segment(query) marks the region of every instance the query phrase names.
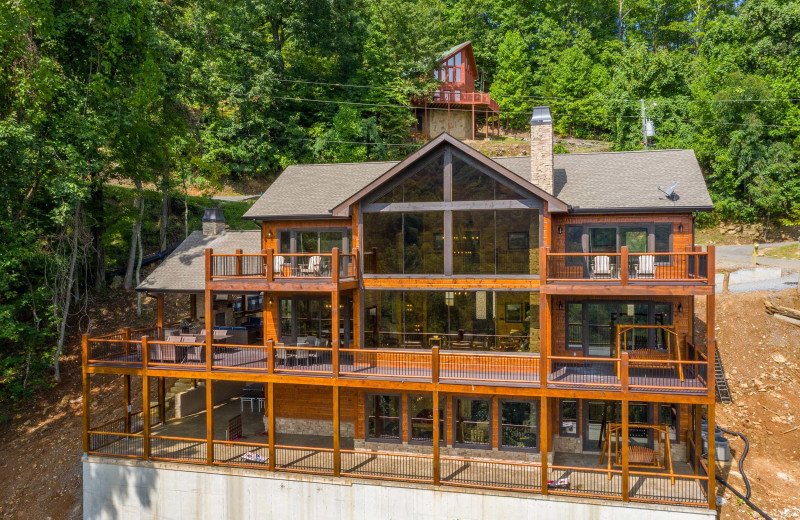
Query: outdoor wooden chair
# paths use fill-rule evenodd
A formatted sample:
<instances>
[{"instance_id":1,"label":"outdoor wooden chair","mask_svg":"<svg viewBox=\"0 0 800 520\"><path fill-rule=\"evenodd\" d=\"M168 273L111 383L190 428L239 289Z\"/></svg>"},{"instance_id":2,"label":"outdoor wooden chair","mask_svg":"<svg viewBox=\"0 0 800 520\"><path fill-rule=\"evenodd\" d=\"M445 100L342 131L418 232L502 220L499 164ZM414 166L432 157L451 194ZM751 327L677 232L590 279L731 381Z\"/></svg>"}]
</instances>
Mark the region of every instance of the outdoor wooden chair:
<instances>
[{"instance_id":1,"label":"outdoor wooden chair","mask_svg":"<svg viewBox=\"0 0 800 520\"><path fill-rule=\"evenodd\" d=\"M301 268L301 272L306 276L321 276L321 265L322 257L318 255L313 255L315 256L311 256L307 265Z\"/></svg>"},{"instance_id":2,"label":"outdoor wooden chair","mask_svg":"<svg viewBox=\"0 0 800 520\"><path fill-rule=\"evenodd\" d=\"M592 274L592 278L611 278L612 275L610 257L606 255L601 255L593 257Z\"/></svg>"},{"instance_id":3,"label":"outdoor wooden chair","mask_svg":"<svg viewBox=\"0 0 800 520\"><path fill-rule=\"evenodd\" d=\"M655 278L655 257L651 255L644 255L639 257L639 261L638 266L636 277L639 278Z\"/></svg>"},{"instance_id":4,"label":"outdoor wooden chair","mask_svg":"<svg viewBox=\"0 0 800 520\"><path fill-rule=\"evenodd\" d=\"M279 255L274 257L273 262L273 273L279 275L283 275L284 266L286 263L284 256Z\"/></svg>"}]
</instances>

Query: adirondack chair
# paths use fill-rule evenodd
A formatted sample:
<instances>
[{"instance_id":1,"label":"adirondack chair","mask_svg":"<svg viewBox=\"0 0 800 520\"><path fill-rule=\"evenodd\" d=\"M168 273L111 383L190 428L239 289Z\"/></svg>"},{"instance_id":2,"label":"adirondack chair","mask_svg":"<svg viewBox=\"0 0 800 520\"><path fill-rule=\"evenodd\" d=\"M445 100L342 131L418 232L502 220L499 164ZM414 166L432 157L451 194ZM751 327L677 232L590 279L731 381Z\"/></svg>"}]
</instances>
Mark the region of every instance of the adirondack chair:
<instances>
[{"instance_id":1,"label":"adirondack chair","mask_svg":"<svg viewBox=\"0 0 800 520\"><path fill-rule=\"evenodd\" d=\"M599 256L595 256L593 260L592 273L593 278L611 278L611 266L610 257L606 255L601 255Z\"/></svg>"}]
</instances>

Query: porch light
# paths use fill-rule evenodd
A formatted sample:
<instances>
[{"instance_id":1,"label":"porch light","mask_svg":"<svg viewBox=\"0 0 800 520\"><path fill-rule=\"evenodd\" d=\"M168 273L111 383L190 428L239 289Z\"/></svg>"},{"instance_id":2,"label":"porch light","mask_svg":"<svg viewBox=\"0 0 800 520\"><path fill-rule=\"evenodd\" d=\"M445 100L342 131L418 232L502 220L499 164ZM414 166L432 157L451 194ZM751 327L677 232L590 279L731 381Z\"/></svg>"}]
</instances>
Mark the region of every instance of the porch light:
<instances>
[{"instance_id":1,"label":"porch light","mask_svg":"<svg viewBox=\"0 0 800 520\"><path fill-rule=\"evenodd\" d=\"M272 239L274 236L273 232L270 228L267 233L267 237L268 239Z\"/></svg>"},{"instance_id":2,"label":"porch light","mask_svg":"<svg viewBox=\"0 0 800 520\"><path fill-rule=\"evenodd\" d=\"M563 302L559 301L558 305L558 309L559 311L563 310Z\"/></svg>"},{"instance_id":3,"label":"porch light","mask_svg":"<svg viewBox=\"0 0 800 520\"><path fill-rule=\"evenodd\" d=\"M563 228L562 226L558 226L558 234L563 234Z\"/></svg>"},{"instance_id":4,"label":"porch light","mask_svg":"<svg viewBox=\"0 0 800 520\"><path fill-rule=\"evenodd\" d=\"M678 228L679 232L682 232L683 230L683 224L681 223L680 222Z\"/></svg>"},{"instance_id":5,"label":"porch light","mask_svg":"<svg viewBox=\"0 0 800 520\"><path fill-rule=\"evenodd\" d=\"M679 303L677 308L678 312L682 312L683 310L682 303Z\"/></svg>"}]
</instances>

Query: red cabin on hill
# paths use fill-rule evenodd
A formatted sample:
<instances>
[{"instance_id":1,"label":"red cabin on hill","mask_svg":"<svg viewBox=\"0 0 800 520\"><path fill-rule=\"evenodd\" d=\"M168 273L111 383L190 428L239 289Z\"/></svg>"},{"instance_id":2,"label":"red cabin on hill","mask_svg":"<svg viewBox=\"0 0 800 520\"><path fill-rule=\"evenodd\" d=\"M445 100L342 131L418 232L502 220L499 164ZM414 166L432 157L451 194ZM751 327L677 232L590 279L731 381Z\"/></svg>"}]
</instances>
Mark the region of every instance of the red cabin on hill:
<instances>
[{"instance_id":1,"label":"red cabin on hill","mask_svg":"<svg viewBox=\"0 0 800 520\"><path fill-rule=\"evenodd\" d=\"M475 92L475 80L478 74L471 42L468 41L455 46L444 52L440 57L440 67L433 71L434 77L442 83L429 97L414 98L413 103L422 110L416 110L417 120L417 129L424 137L429 138L445 131L461 139L475 139L477 134L483 128L483 135L488 137L489 133L499 128L499 108L496 102L491 99L489 93Z\"/></svg>"}]
</instances>

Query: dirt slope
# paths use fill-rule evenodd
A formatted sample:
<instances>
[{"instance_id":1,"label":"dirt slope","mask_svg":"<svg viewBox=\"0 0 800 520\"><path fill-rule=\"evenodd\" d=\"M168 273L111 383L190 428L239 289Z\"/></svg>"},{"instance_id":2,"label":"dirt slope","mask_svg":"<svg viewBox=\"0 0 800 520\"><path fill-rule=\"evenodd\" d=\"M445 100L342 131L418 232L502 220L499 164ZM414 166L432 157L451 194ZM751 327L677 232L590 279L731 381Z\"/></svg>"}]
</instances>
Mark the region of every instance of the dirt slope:
<instances>
[{"instance_id":1,"label":"dirt slope","mask_svg":"<svg viewBox=\"0 0 800 520\"><path fill-rule=\"evenodd\" d=\"M765 293L733 294L725 293L718 298L717 336L735 402L718 408L718 423L727 428L745 433L752 443L745 467L753 486L753 501L778 520L800 519L800 429L783 433L800 423L800 329L768 316L764 311L763 300L771 295ZM0 464L0 517L19 519L69 519L81 517L81 385L77 338L72 338L64 364L64 381L56 388L27 405L19 411L10 429L1 433L4 455ZM135 297L121 298L117 296L98 303L99 309L93 314L101 325L98 334L116 323L130 322L130 316L135 316ZM99 421L110 419L120 394L113 381L93 387L93 415ZM747 507L738 503L731 493L726 491L720 517L726 520L752 518ZM774 295L776 302L800 309L800 295L792 290ZM722 467L718 470L739 488L744 489L735 468ZM166 308L168 315L176 315L178 302L168 297ZM738 457L742 447L740 441L731 441L734 456ZM140 323L152 321L152 302ZM697 311L701 317L705 313L699 305Z\"/></svg>"}]
</instances>

